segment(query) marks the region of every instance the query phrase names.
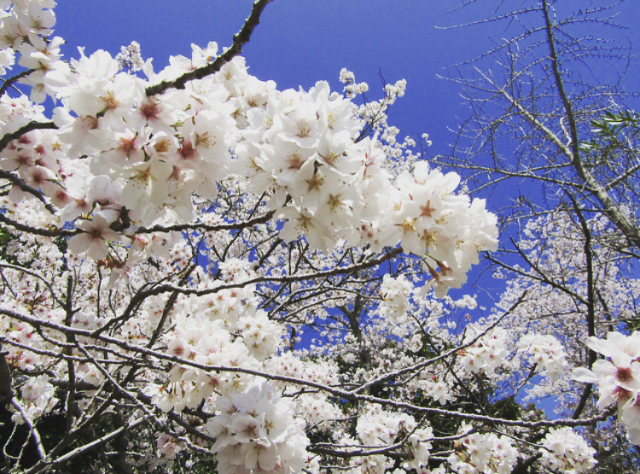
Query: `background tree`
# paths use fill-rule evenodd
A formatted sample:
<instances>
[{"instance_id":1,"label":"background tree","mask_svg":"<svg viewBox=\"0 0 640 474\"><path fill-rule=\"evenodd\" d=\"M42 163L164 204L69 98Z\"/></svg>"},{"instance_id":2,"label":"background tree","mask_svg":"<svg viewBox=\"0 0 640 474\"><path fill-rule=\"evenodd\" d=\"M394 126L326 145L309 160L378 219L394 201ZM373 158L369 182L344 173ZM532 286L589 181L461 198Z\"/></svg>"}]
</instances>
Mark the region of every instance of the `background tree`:
<instances>
[{"instance_id":1,"label":"background tree","mask_svg":"<svg viewBox=\"0 0 640 474\"><path fill-rule=\"evenodd\" d=\"M610 331L635 329L639 293L637 277L638 237L638 173L637 118L627 105L636 96L625 88L624 73L631 57L629 49L606 39L607 32L620 27L614 23L618 5L593 2L579 10L565 10L561 3L544 0L537 2L522 2L515 11L504 5L479 24L501 23L504 29L494 49L472 62L473 69L463 65L449 78L463 87L472 113L463 124L451 156L439 156L434 160L453 167L466 176L471 194L510 196L509 203L499 212L503 238L501 252L488 257L498 277L506 280L507 287L496 306L503 309L527 294L509 322L512 332L532 331L561 339L573 364L594 365L598 352L584 346L586 336L604 337ZM590 384L583 388L566 376L556 383L536 386L532 393L537 397L552 397L557 412L575 417L594 411L596 396ZM617 430L600 430L591 433L602 451L598 468L603 472L617 470L634 473L638 468L638 449L622 440ZM513 380L510 391L523 389Z\"/></svg>"}]
</instances>

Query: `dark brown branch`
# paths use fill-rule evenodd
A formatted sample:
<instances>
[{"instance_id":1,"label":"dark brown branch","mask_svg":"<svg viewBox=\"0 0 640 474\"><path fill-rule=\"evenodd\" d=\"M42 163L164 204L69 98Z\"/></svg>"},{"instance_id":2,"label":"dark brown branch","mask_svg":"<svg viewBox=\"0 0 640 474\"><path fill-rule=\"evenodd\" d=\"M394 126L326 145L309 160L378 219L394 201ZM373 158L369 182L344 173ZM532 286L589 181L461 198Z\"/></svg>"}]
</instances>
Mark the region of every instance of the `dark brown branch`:
<instances>
[{"instance_id":1,"label":"dark brown branch","mask_svg":"<svg viewBox=\"0 0 640 474\"><path fill-rule=\"evenodd\" d=\"M588 336L595 336L595 308L596 300L594 282L593 259L593 254L591 246L591 232L579 206L577 202L573 196L567 193L573 205L581 225L582 232L585 238L584 248L587 270L587 320ZM589 361L590 366L596 359L596 353L590 350Z\"/></svg>"},{"instance_id":2,"label":"dark brown branch","mask_svg":"<svg viewBox=\"0 0 640 474\"><path fill-rule=\"evenodd\" d=\"M466 343L452 349L428 360L381 376L368 382L353 390L353 393L358 393L372 386L380 383L386 380L394 378L407 373L421 370L439 361L447 358L461 350L474 344L482 337L497 326L503 319L514 311L526 298L527 292L525 290L515 303L492 324L484 331Z\"/></svg>"},{"instance_id":3,"label":"dark brown branch","mask_svg":"<svg viewBox=\"0 0 640 474\"><path fill-rule=\"evenodd\" d=\"M43 276L34 271L24 267L13 265L6 263L0 263L0 268L5 268L13 270L27 274L33 277L38 279L46 286L50 293L52 298L59 304L63 306L64 304L57 296L53 288L51 283Z\"/></svg>"},{"instance_id":4,"label":"dark brown branch","mask_svg":"<svg viewBox=\"0 0 640 474\"><path fill-rule=\"evenodd\" d=\"M336 268L326 271L307 274L278 277L259 277L242 282L229 284L210 289L196 290L198 289L181 288L175 285L163 284L149 290L143 291L139 291L131 300L129 304L122 315L117 318L122 320L127 319L137 306L147 298L153 296L168 292L177 292L183 294L192 294L198 296L202 296L219 292L223 290L244 287L248 285L269 282L278 282L284 284L294 282L320 278L324 278L341 274L348 274L378 265L397 256L402 252L402 248L398 247L381 255L380 257L367 260L359 264ZM97 330L95 335L100 334L101 330Z\"/></svg>"},{"instance_id":5,"label":"dark brown branch","mask_svg":"<svg viewBox=\"0 0 640 474\"><path fill-rule=\"evenodd\" d=\"M29 132L34 130L47 129L57 129L58 127L52 122L30 122L12 133L4 135L0 141L0 151L3 151L8 145L11 141L19 138L23 135Z\"/></svg>"},{"instance_id":6,"label":"dark brown branch","mask_svg":"<svg viewBox=\"0 0 640 474\"><path fill-rule=\"evenodd\" d=\"M272 219L276 211L271 211L260 217L241 222L226 224L211 225L199 223L164 226L157 225L150 228L141 227L136 230L135 234L144 234L156 232L167 232L176 231L180 232L185 231L196 230L212 232L218 231L239 230L256 225L265 223Z\"/></svg>"},{"instance_id":7,"label":"dark brown branch","mask_svg":"<svg viewBox=\"0 0 640 474\"><path fill-rule=\"evenodd\" d=\"M553 74L557 89L563 104L568 122L571 141L570 155L572 160L572 164L587 187L602 204L604 212L614 224L625 236L633 246L640 247L640 231L622 212L603 186L598 182L584 165L580 153L580 145L575 115L570 101L565 91L557 53L555 47L555 40L548 8L547 0L542 0L542 6L545 18L545 26L552 64Z\"/></svg>"},{"instance_id":8,"label":"dark brown branch","mask_svg":"<svg viewBox=\"0 0 640 474\"><path fill-rule=\"evenodd\" d=\"M552 287L567 294L571 297L583 304L587 305L587 301L583 297L566 286L558 283L548 277L526 254L518 245L512 237L510 240L520 255L533 270L541 276L538 276L531 274L509 265L489 255L486 258L492 262L503 267L504 268L519 274L527 278L547 284Z\"/></svg>"},{"instance_id":9,"label":"dark brown branch","mask_svg":"<svg viewBox=\"0 0 640 474\"><path fill-rule=\"evenodd\" d=\"M53 214L56 213L55 209L45 198L44 194L40 191L32 187L27 184L21 179L12 173L4 170L0 170L0 178L6 179L10 181L17 186L23 191L31 194L43 202L47 210Z\"/></svg>"},{"instance_id":10,"label":"dark brown branch","mask_svg":"<svg viewBox=\"0 0 640 474\"><path fill-rule=\"evenodd\" d=\"M6 353L2 351L2 346L0 342L0 403L4 404L9 402L13 398L12 385L12 379L10 370L7 362L5 357Z\"/></svg>"},{"instance_id":11,"label":"dark brown branch","mask_svg":"<svg viewBox=\"0 0 640 474\"><path fill-rule=\"evenodd\" d=\"M0 221L20 231L36 235L46 236L47 237L70 236L74 236L82 232L82 231L78 229L74 230L54 229L44 229L36 228L22 224L8 218L7 218L5 214L0 213Z\"/></svg>"},{"instance_id":12,"label":"dark brown branch","mask_svg":"<svg viewBox=\"0 0 640 474\"><path fill-rule=\"evenodd\" d=\"M21 416L24 422L29 428L29 436L32 437L34 442L35 442L37 451L41 460L44 460L46 457L46 452L44 447L42 443L42 439L36 426L29 416L26 412L24 408L17 398L13 398L11 401L11 405L17 409Z\"/></svg>"},{"instance_id":13,"label":"dark brown branch","mask_svg":"<svg viewBox=\"0 0 640 474\"><path fill-rule=\"evenodd\" d=\"M536 461L542 457L542 453L538 453L525 460L523 459L518 459L518 461L511 472L511 474L526 474L530 472L529 469Z\"/></svg>"},{"instance_id":14,"label":"dark brown branch","mask_svg":"<svg viewBox=\"0 0 640 474\"><path fill-rule=\"evenodd\" d=\"M101 335L96 339L114 345L124 350L170 362L210 372L229 372L242 373L297 385L310 387L347 400L367 402L384 406L389 406L399 410L408 410L415 413L431 414L442 416L447 416L486 423L490 425L517 426L528 428L595 425L611 416L617 410L614 405L600 415L586 419L561 419L532 421L503 419L489 416L415 405L410 403L392 399L385 399L373 396L357 394L337 387L324 385L320 383L287 376L272 374L255 370L232 366L213 366L199 363L162 352L135 345L117 338ZM72 333L78 336L93 337L92 331L70 327L28 315L4 308L0 308L0 313L17 320L25 322L35 327L45 327L59 332L63 334ZM106 371L102 373L117 387L117 385ZM120 388L121 392L129 397L129 392Z\"/></svg>"},{"instance_id":15,"label":"dark brown branch","mask_svg":"<svg viewBox=\"0 0 640 474\"><path fill-rule=\"evenodd\" d=\"M164 81L159 84L151 86L146 89L146 96L151 96L161 94L171 88L184 89L187 82L197 79L201 79L217 72L227 63L242 52L242 47L249 42L252 33L260 21L260 17L264 8L273 0L258 0L254 2L251 14L246 20L240 31L234 36L232 46L226 50L223 54L217 57L212 63L184 74L173 81Z\"/></svg>"},{"instance_id":16,"label":"dark brown branch","mask_svg":"<svg viewBox=\"0 0 640 474\"><path fill-rule=\"evenodd\" d=\"M50 467L60 466L79 455L97 448L118 437L125 432L141 424L146 421L146 416L133 421L127 425L121 427L102 437L83 446L79 447L60 457L52 461L45 460L41 461L25 472L25 474L34 474Z\"/></svg>"},{"instance_id":17,"label":"dark brown branch","mask_svg":"<svg viewBox=\"0 0 640 474\"><path fill-rule=\"evenodd\" d=\"M162 333L163 328L165 323L168 318L171 311L180 293L174 291L170 296L167 302L164 307L162 315L158 324L147 344L147 348L151 348ZM181 285L186 284L190 276L197 266L196 264L192 264L180 280L179 284ZM127 378L129 379L132 377L128 376ZM133 373L133 370L130 372Z\"/></svg>"},{"instance_id":18,"label":"dark brown branch","mask_svg":"<svg viewBox=\"0 0 640 474\"><path fill-rule=\"evenodd\" d=\"M34 72L34 69L28 69L12 77L5 80L3 85L0 88L0 97L1 97L6 93L7 89L20 79L29 75L33 72Z\"/></svg>"},{"instance_id":19,"label":"dark brown branch","mask_svg":"<svg viewBox=\"0 0 640 474\"><path fill-rule=\"evenodd\" d=\"M591 233L588 227L587 223L577 202L571 194L567 193L573 205L581 225L582 231L585 238L584 249L587 268L587 290L588 294L587 315L587 323L588 335L591 337L595 336L595 308L596 300L593 276L593 254L591 246ZM583 411L590 396L593 388L591 382L585 386L578 404L572 416L573 419L578 419ZM592 350L587 348L588 366L591 367L597 359L597 354Z\"/></svg>"},{"instance_id":20,"label":"dark brown branch","mask_svg":"<svg viewBox=\"0 0 640 474\"><path fill-rule=\"evenodd\" d=\"M582 413L591 394L593 389L593 384L588 383L584 389L578 404L572 415L572 419L578 419Z\"/></svg>"}]
</instances>

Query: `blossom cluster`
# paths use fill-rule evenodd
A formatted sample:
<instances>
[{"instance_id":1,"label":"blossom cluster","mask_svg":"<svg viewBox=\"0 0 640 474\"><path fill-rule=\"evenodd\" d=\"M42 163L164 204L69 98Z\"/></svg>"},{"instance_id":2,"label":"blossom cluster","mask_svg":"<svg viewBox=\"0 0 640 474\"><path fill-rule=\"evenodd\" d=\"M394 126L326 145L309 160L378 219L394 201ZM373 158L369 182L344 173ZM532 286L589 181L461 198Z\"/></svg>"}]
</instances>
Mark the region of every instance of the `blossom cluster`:
<instances>
[{"instance_id":1,"label":"blossom cluster","mask_svg":"<svg viewBox=\"0 0 640 474\"><path fill-rule=\"evenodd\" d=\"M255 386L242 394L235 394L230 397L217 397L216 407L221 413L206 424L206 429L217 439L211 450L216 453L219 469L224 472L300 472L302 468L303 453L308 441L303 431L304 421L293 422L289 405L283 400L266 383L261 386Z\"/></svg>"},{"instance_id":2,"label":"blossom cluster","mask_svg":"<svg viewBox=\"0 0 640 474\"><path fill-rule=\"evenodd\" d=\"M19 55L18 65L32 71L27 75L21 78L20 82L29 85L31 89L30 99L37 103L43 102L48 92L44 83L44 76L61 61L60 46L64 41L61 37L51 37L56 20L53 9L56 3L52 0L31 0L18 2L3 2L0 7L4 10L0 27L0 73L5 74L7 69L14 65L16 55Z\"/></svg>"},{"instance_id":3,"label":"blossom cluster","mask_svg":"<svg viewBox=\"0 0 640 474\"><path fill-rule=\"evenodd\" d=\"M177 56L159 73L140 56L140 44L133 42L115 57L105 51L85 52L65 63L60 56L61 39L52 36L55 19L52 0L5 1L0 36L0 73L16 64L27 69L18 80L31 87L31 96L0 95L0 127L7 142L0 159L6 193L0 198L0 212L9 236L2 258L3 287L0 326L3 346L16 386L13 423L38 423L44 415L65 416L69 439L90 419L125 411L146 420L158 451L170 460L184 450L215 453L219 472L274 473L319 472L322 448L340 455L341 469L382 474L400 460L404 471L428 472L430 460L446 464L430 452L436 440L430 421L381 407L417 395L437 401L445 414L448 405L458 401L461 380L481 372L491 378L508 357L508 332L484 323L471 325L458 342L455 323L444 321L446 310L426 295L446 296L448 288L461 286L480 251L497 248L497 221L481 199L472 199L459 190L460 178L402 153L416 143L386 123L386 109L405 93L405 80L384 86L384 99L357 105L355 99L369 88L346 69L339 74L345 88L341 95L322 80L306 90L278 90L275 83L251 77L243 58L236 56L213 73L186 82L184 87L166 87L185 74L211 66L218 58L218 45L192 46L191 58ZM508 472L516 457L510 437L464 432L448 465L459 472ZM521 338L520 349L552 377L563 370L563 351L550 335ZM544 442L546 461L552 468L590 464L588 455L573 458L567 450L589 454L583 444L567 434ZM339 343L340 349L295 350L303 330L312 323ZM631 382L638 362L629 362L629 376L613 392L636 427L637 387ZM405 260L392 275L379 276L380 262L403 253ZM446 301L460 311L476 307L474 297ZM423 363L427 336L439 355L432 365ZM50 121L40 103L49 95L57 103ZM348 317L350 335L335 314L339 309ZM310 439L321 440L313 452Z\"/></svg>"},{"instance_id":4,"label":"blossom cluster","mask_svg":"<svg viewBox=\"0 0 640 474\"><path fill-rule=\"evenodd\" d=\"M618 332L609 332L605 340L595 337L588 338L586 344L593 351L606 357L608 359L598 359L590 369L581 367L574 369L572 375L576 381L595 384L599 390L598 408L602 410L613 403L617 404L619 419L627 429L627 434L630 442L636 445L640 444L640 332L635 331L630 335L625 335Z\"/></svg>"},{"instance_id":5,"label":"blossom cluster","mask_svg":"<svg viewBox=\"0 0 640 474\"><path fill-rule=\"evenodd\" d=\"M544 463L551 469L560 472L580 473L587 472L598 463L594 457L596 451L588 445L583 438L568 427L552 429L547 433L541 444L544 447L540 449Z\"/></svg>"},{"instance_id":6,"label":"blossom cluster","mask_svg":"<svg viewBox=\"0 0 640 474\"><path fill-rule=\"evenodd\" d=\"M145 64L140 51L140 44L133 40L130 45L126 47L122 46L121 51L115 58L119 63L121 68L133 72L141 71Z\"/></svg>"},{"instance_id":7,"label":"blossom cluster","mask_svg":"<svg viewBox=\"0 0 640 474\"><path fill-rule=\"evenodd\" d=\"M25 423L24 417L26 416L29 421L36 420L46 413L50 412L54 408L58 401L54 394L54 388L45 375L39 375L39 376L31 378L22 386L20 397L24 405L18 410L12 406L11 408L14 413L12 419L19 424Z\"/></svg>"},{"instance_id":8,"label":"blossom cluster","mask_svg":"<svg viewBox=\"0 0 640 474\"><path fill-rule=\"evenodd\" d=\"M405 251L421 255L429 251L429 268L440 291L462 283L479 250L495 249L497 233L495 216L485 210L484 201L453 194L459 180L452 172L445 176L421 161L413 174L405 172L394 184L385 169L385 151L376 137L359 137L364 124L373 119L345 97L331 93L327 82L319 82L308 91L278 91L273 82L263 82L249 75L241 57L224 65L219 73L189 82L185 90L175 89L150 97L144 93L148 87L210 63L217 55L217 45L211 42L204 50L194 45L191 59L175 56L168 67L156 74L149 61L143 65L135 42L116 58L101 50L87 56L81 48L79 59L64 63L59 58L56 40L41 46L50 61L41 67L40 89L63 103L53 111L57 132L34 130L9 145L1 164L50 199L61 211L51 218L51 224L73 223L80 233L70 240L71 250L98 260L106 258L115 244L129 246L138 226L169 225L193 220L192 193L209 200L216 197L220 181L232 173L249 177L250 191L271 195L270 206L285 223L279 235L290 242L303 234L314 249L328 249L345 240L351 245L370 245L373 251L401 243ZM28 119L42 121L41 108L34 113L3 116L4 130L13 131ZM388 86L386 107L403 94L404 84ZM145 72L147 80L121 70L125 63ZM9 194L16 202L29 196L18 185ZM21 52L23 59L36 55L31 50ZM383 137L389 144L395 141L387 131ZM33 72L26 77L33 82L36 76ZM384 106L375 116L384 116Z\"/></svg>"},{"instance_id":9,"label":"blossom cluster","mask_svg":"<svg viewBox=\"0 0 640 474\"><path fill-rule=\"evenodd\" d=\"M567 364L566 357L566 352L555 336L547 335L526 334L518 340L518 347L523 350L530 356L530 360L545 374L556 380L559 374L563 372Z\"/></svg>"},{"instance_id":10,"label":"blossom cluster","mask_svg":"<svg viewBox=\"0 0 640 474\"><path fill-rule=\"evenodd\" d=\"M477 373L481 370L490 373L503 364L507 353L505 345L506 339L508 334L503 328L497 327L481 337L478 341L465 348L460 351L461 362L465 370L470 373ZM467 337L468 341L473 339L473 332L469 331Z\"/></svg>"},{"instance_id":11,"label":"blossom cluster","mask_svg":"<svg viewBox=\"0 0 640 474\"><path fill-rule=\"evenodd\" d=\"M407 312L409 308L409 297L413 290L413 285L403 275L396 279L388 275L384 275L380 291L383 301L381 305L385 317L391 319L396 319Z\"/></svg>"},{"instance_id":12,"label":"blossom cluster","mask_svg":"<svg viewBox=\"0 0 640 474\"><path fill-rule=\"evenodd\" d=\"M427 467L430 455L431 444L428 440L434 437L431 427L422 428L409 414L388 412L377 406L368 405L365 412L359 417L356 429L357 434L362 444L370 446L383 446L403 437L407 437L409 441L406 448L409 454L403 468L407 471L414 469L419 471ZM377 460L373 463L366 461L369 465L369 471L365 468L363 459L355 458L351 461L351 465L363 468L360 472L376 472L382 474L389 461L385 456L376 456ZM345 437L340 443L349 445L351 440Z\"/></svg>"},{"instance_id":13,"label":"blossom cluster","mask_svg":"<svg viewBox=\"0 0 640 474\"><path fill-rule=\"evenodd\" d=\"M456 443L457 447L456 451L448 457L448 461L451 467L457 472L463 474L487 473L500 474L507 474L511 472L517 459L518 452L513 446L510 438L503 436L498 437L496 434L492 433L483 434L479 433L474 433L464 437ZM465 424L462 429L463 431L468 428Z\"/></svg>"}]
</instances>

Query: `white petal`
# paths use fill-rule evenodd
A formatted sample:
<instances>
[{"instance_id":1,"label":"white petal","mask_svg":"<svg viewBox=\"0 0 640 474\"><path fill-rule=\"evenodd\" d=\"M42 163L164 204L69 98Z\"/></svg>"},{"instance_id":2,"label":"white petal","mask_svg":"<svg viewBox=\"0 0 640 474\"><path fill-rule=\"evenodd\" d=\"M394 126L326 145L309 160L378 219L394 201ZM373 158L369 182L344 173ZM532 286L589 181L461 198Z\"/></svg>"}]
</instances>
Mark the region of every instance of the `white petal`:
<instances>
[{"instance_id":1,"label":"white petal","mask_svg":"<svg viewBox=\"0 0 640 474\"><path fill-rule=\"evenodd\" d=\"M598 378L591 370L581 367L573 370L572 374L572 378L577 381L587 383L598 383Z\"/></svg>"}]
</instances>

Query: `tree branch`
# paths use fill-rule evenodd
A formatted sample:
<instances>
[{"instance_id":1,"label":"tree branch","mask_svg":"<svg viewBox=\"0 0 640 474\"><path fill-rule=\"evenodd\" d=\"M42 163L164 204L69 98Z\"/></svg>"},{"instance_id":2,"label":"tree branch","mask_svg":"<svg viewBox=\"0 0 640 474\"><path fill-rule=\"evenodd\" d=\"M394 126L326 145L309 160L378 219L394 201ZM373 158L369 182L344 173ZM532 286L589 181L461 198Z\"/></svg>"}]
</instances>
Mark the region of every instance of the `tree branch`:
<instances>
[{"instance_id":1,"label":"tree branch","mask_svg":"<svg viewBox=\"0 0 640 474\"><path fill-rule=\"evenodd\" d=\"M615 405L599 416L585 419L563 419L532 421L503 419L489 416L415 405L411 403L367 395L360 395L349 391L315 382L282 375L270 374L262 371L232 366L213 366L199 363L162 352L135 345L116 338L100 335L97 339L106 343L114 345L126 351L154 357L169 362L202 370L206 372L222 372L241 373L313 388L346 400L360 401L407 410L416 413L431 414L487 423L491 425L517 426L528 428L593 425L608 418L615 410ZM78 336L93 337L91 331L69 327L23 314L4 308L0 308L0 313L36 326L47 327L65 334L71 332ZM127 396L132 397L125 389L119 388ZM103 371L104 375L110 378L109 372ZM119 386L116 381L111 380L115 387ZM99 364L95 367L103 370ZM87 358L92 359L86 352Z\"/></svg>"},{"instance_id":2,"label":"tree branch","mask_svg":"<svg viewBox=\"0 0 640 474\"><path fill-rule=\"evenodd\" d=\"M171 88L184 89L187 82L196 79L200 79L217 72L227 63L242 52L242 47L249 42L251 35L258 24L263 10L273 0L258 0L254 2L251 14L246 20L240 31L234 36L232 46L226 50L223 54L217 57L212 63L184 74L173 81L165 81L147 88L145 93L149 97L155 95L161 94Z\"/></svg>"},{"instance_id":3,"label":"tree branch","mask_svg":"<svg viewBox=\"0 0 640 474\"><path fill-rule=\"evenodd\" d=\"M8 403L13 398L12 383L12 379L11 372L5 357L7 353L2 350L2 345L0 341L0 403Z\"/></svg>"},{"instance_id":4,"label":"tree branch","mask_svg":"<svg viewBox=\"0 0 640 474\"><path fill-rule=\"evenodd\" d=\"M41 461L23 473L26 474L35 474L45 469L62 465L68 461L84 453L92 450L106 443L119 436L123 433L141 424L146 421L146 417L142 417L124 426L119 428L106 435L99 438L92 442L77 448L70 452L54 460L47 460Z\"/></svg>"},{"instance_id":5,"label":"tree branch","mask_svg":"<svg viewBox=\"0 0 640 474\"><path fill-rule=\"evenodd\" d=\"M22 136L27 133L34 130L57 129L58 127L52 122L30 122L12 133L4 135L0 141L0 151L3 151L10 142L21 137Z\"/></svg>"},{"instance_id":6,"label":"tree branch","mask_svg":"<svg viewBox=\"0 0 640 474\"><path fill-rule=\"evenodd\" d=\"M21 190L34 196L43 203L46 209L53 214L57 213L55 209L46 199L44 195L41 191L34 188L25 183L24 181L10 172L0 169L0 177L11 181L14 185L18 186Z\"/></svg>"},{"instance_id":7,"label":"tree branch","mask_svg":"<svg viewBox=\"0 0 640 474\"><path fill-rule=\"evenodd\" d=\"M575 115L568 97L565 91L554 39L553 28L549 14L547 0L541 0L545 19L545 26L552 64L554 80L564 107L569 126L571 141L571 148L569 155L577 172L588 188L602 204L604 212L634 246L640 247L640 232L620 209L606 191L585 167L580 154L580 146ZM568 151L567 146L562 147Z\"/></svg>"},{"instance_id":8,"label":"tree branch","mask_svg":"<svg viewBox=\"0 0 640 474\"><path fill-rule=\"evenodd\" d=\"M3 84L0 88L0 98L6 93L7 89L20 79L26 77L32 73L35 69L29 69L24 71L23 71L16 75L12 77L5 80Z\"/></svg>"}]
</instances>

